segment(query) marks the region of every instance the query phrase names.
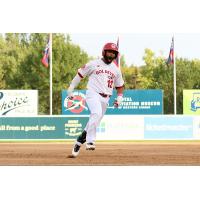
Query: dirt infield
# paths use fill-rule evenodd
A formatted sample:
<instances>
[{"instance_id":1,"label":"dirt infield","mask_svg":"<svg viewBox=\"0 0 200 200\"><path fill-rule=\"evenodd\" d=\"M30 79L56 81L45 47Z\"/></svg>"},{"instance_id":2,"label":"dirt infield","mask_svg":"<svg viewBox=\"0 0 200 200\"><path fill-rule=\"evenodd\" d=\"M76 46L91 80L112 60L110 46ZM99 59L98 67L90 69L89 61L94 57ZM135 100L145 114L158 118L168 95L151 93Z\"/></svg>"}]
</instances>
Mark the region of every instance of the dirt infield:
<instances>
[{"instance_id":1,"label":"dirt infield","mask_svg":"<svg viewBox=\"0 0 200 200\"><path fill-rule=\"evenodd\" d=\"M96 144L96 151L86 151L84 145L82 148L80 154L77 158L68 158L68 155L71 153L72 143L67 143L62 142L60 143L0 143L0 165L9 166L11 165L16 166L25 166L29 165L33 166L37 165L50 166L64 165L81 166L88 166L93 165L100 166L104 165L109 166L122 166L144 166L179 165L200 165L200 142L177 143L171 142L166 143L162 142L163 143L137 142L132 142L116 143L112 142L108 143L104 143L100 142Z\"/></svg>"}]
</instances>

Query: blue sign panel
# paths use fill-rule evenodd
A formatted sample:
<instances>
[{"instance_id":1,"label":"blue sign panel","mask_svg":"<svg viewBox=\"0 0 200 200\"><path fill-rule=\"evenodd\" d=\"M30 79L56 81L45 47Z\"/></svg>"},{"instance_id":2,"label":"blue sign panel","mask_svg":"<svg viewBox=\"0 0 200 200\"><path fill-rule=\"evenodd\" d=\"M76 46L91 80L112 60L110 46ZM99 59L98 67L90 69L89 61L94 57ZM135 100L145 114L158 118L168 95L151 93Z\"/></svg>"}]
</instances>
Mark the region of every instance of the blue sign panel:
<instances>
[{"instance_id":1,"label":"blue sign panel","mask_svg":"<svg viewBox=\"0 0 200 200\"><path fill-rule=\"evenodd\" d=\"M113 115L123 115L142 114L140 115L147 114L163 114L163 94L162 90L125 90L124 92L123 101L121 105L117 108L114 107L114 103L117 96L117 94L116 89L110 99L108 108L107 109L106 114ZM90 113L85 100L85 94L86 94L85 90L81 90L77 91L74 92L74 99L72 100L68 100L67 97L67 91L62 90L62 114L67 115L89 115Z\"/></svg>"},{"instance_id":2,"label":"blue sign panel","mask_svg":"<svg viewBox=\"0 0 200 200\"><path fill-rule=\"evenodd\" d=\"M122 114L126 114L124 115L131 114L142 114L163 114L163 95L162 90L125 90L124 92L123 101L121 105L118 109L114 108L113 104L115 100L116 96L116 90L110 100L108 108L106 114L117 114L115 115Z\"/></svg>"},{"instance_id":3,"label":"blue sign panel","mask_svg":"<svg viewBox=\"0 0 200 200\"><path fill-rule=\"evenodd\" d=\"M188 139L193 138L193 118L191 117L171 117L161 116L159 117L145 117L144 120L144 139Z\"/></svg>"}]
</instances>

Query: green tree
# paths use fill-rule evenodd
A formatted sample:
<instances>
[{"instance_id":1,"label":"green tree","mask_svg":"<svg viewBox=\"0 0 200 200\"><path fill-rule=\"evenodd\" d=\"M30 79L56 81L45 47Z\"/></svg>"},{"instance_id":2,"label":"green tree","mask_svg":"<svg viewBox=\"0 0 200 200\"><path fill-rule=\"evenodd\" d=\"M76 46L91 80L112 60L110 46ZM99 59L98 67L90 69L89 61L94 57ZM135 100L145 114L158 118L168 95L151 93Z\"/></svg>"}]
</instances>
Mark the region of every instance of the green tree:
<instances>
[{"instance_id":1,"label":"green tree","mask_svg":"<svg viewBox=\"0 0 200 200\"><path fill-rule=\"evenodd\" d=\"M120 67L126 67L127 66L124 55L120 56Z\"/></svg>"},{"instance_id":2,"label":"green tree","mask_svg":"<svg viewBox=\"0 0 200 200\"><path fill-rule=\"evenodd\" d=\"M138 88L138 80L139 82L138 75L138 71L137 67L133 66L129 66L131 67L122 67L121 69L124 81L125 81L125 88L128 89L134 89Z\"/></svg>"},{"instance_id":3,"label":"green tree","mask_svg":"<svg viewBox=\"0 0 200 200\"><path fill-rule=\"evenodd\" d=\"M176 71L177 77L176 75L177 94L177 112L178 114L182 114L183 112L183 90L186 89L200 89L200 83L199 79L200 69L200 60L193 60L191 61L187 59L179 58L180 59L176 59Z\"/></svg>"},{"instance_id":4,"label":"green tree","mask_svg":"<svg viewBox=\"0 0 200 200\"><path fill-rule=\"evenodd\" d=\"M53 114L61 114L61 94L62 90L66 90L69 86L69 85L73 78L76 74L78 69L79 68L89 61L89 58L87 54L82 50L81 50L79 46L72 43L69 35L59 34L53 34L53 56L52 54L53 62ZM86 79L83 79L77 88L78 89L85 89L86 85Z\"/></svg>"},{"instance_id":5,"label":"green tree","mask_svg":"<svg viewBox=\"0 0 200 200\"><path fill-rule=\"evenodd\" d=\"M1 89L37 89L39 92L39 114L49 114L49 69L44 68L41 63L42 54L43 50L46 45L48 34L30 34L20 33L22 34L16 33L9 33L0 36L0 63L1 81L0 83Z\"/></svg>"},{"instance_id":6,"label":"green tree","mask_svg":"<svg viewBox=\"0 0 200 200\"><path fill-rule=\"evenodd\" d=\"M4 59L5 59L4 53L6 46L6 44L4 40L2 35L0 35L0 89L4 89L6 84L5 76L6 78L6 76L2 61Z\"/></svg>"},{"instance_id":7,"label":"green tree","mask_svg":"<svg viewBox=\"0 0 200 200\"><path fill-rule=\"evenodd\" d=\"M173 69L169 66L168 68L165 61L166 60L161 57L155 57L155 54L149 49L145 49L145 54L143 58L145 62L145 64L141 69L141 75L140 88L147 89L162 89L164 97L163 101L164 105L164 113L168 114L172 114L173 112Z\"/></svg>"},{"instance_id":8,"label":"green tree","mask_svg":"<svg viewBox=\"0 0 200 200\"><path fill-rule=\"evenodd\" d=\"M140 74L139 76L142 76L140 84L140 88L147 89L162 89L164 93L164 114L174 114L174 81L173 77L174 77L173 65L167 66L165 58L161 57L155 57L153 51L149 50L145 50L144 61L145 61L145 65L141 67ZM177 114L183 114L183 89L200 89L200 82L198 77L200 72L200 60L194 59L196 60L191 60L180 58L176 58L176 88L177 110Z\"/></svg>"}]
</instances>

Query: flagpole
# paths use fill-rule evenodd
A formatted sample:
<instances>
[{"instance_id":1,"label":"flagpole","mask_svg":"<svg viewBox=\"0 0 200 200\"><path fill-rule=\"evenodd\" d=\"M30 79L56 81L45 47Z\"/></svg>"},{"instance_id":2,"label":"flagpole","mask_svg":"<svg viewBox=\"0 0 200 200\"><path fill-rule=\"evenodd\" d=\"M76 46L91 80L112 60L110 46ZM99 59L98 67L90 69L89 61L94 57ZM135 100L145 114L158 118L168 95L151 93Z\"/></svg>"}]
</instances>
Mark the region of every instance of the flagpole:
<instances>
[{"instance_id":1,"label":"flagpole","mask_svg":"<svg viewBox=\"0 0 200 200\"><path fill-rule=\"evenodd\" d=\"M50 51L49 55L50 65L50 115L52 115L52 33L49 34L50 40Z\"/></svg>"},{"instance_id":2,"label":"flagpole","mask_svg":"<svg viewBox=\"0 0 200 200\"><path fill-rule=\"evenodd\" d=\"M173 36L173 41L174 53L173 51L174 55L174 62L173 66L174 72L174 113L176 116L177 112L177 108L176 101L177 103L176 96L176 64L175 51L175 47L174 42L175 44L174 39L174 34Z\"/></svg>"},{"instance_id":3,"label":"flagpole","mask_svg":"<svg viewBox=\"0 0 200 200\"><path fill-rule=\"evenodd\" d=\"M121 69L120 62L120 56L122 55L119 55L118 61L118 65L119 69ZM118 37L118 51L119 49L119 35Z\"/></svg>"}]
</instances>

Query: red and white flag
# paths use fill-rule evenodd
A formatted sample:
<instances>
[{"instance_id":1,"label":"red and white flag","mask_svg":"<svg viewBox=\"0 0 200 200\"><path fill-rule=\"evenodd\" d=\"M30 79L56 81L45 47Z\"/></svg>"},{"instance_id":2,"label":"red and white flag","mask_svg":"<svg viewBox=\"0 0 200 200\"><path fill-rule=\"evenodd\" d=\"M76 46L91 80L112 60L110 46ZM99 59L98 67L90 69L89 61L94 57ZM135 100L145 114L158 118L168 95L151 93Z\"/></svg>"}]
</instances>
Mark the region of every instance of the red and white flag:
<instances>
[{"instance_id":1,"label":"red and white flag","mask_svg":"<svg viewBox=\"0 0 200 200\"><path fill-rule=\"evenodd\" d=\"M49 53L50 41L50 37L49 37L45 48L44 51L43 56L41 60L42 64L46 67L48 67L49 63Z\"/></svg>"},{"instance_id":2,"label":"red and white flag","mask_svg":"<svg viewBox=\"0 0 200 200\"><path fill-rule=\"evenodd\" d=\"M171 46L170 49L169 56L166 63L168 64L166 65L173 65L174 63L174 38L172 38Z\"/></svg>"}]
</instances>

